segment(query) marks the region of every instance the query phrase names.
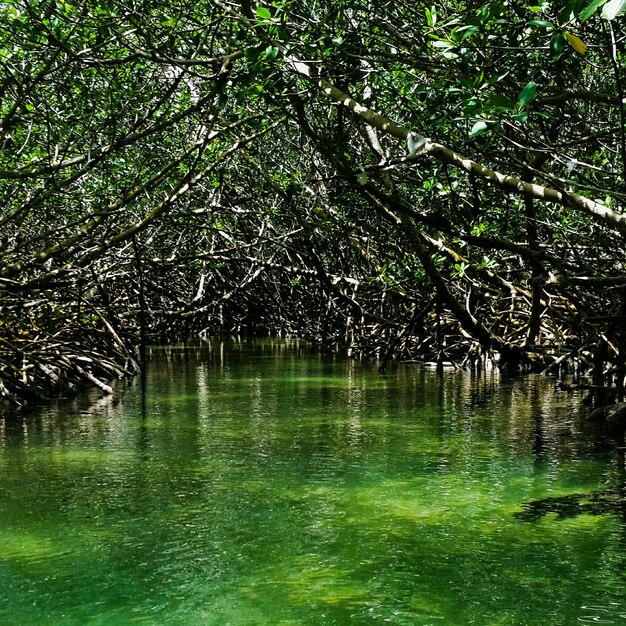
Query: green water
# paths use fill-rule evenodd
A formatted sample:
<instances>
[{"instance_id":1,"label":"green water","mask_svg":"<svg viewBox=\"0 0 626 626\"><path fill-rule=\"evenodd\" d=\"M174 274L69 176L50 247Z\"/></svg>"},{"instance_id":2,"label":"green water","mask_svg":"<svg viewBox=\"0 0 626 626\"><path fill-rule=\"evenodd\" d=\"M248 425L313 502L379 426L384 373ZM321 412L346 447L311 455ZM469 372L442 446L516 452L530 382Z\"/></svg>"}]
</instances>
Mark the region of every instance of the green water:
<instances>
[{"instance_id":1,"label":"green water","mask_svg":"<svg viewBox=\"0 0 626 626\"><path fill-rule=\"evenodd\" d=\"M592 442L578 415L577 398L553 392L553 381L536 377L513 379L448 372L442 376L410 364L380 376L372 365L325 360L284 342L213 343L195 347L155 350L143 394L139 381L92 405L84 399L0 421L0 625L284 625L471 625L626 624L626 515L617 508L598 515L581 514L561 519L551 512L530 522L515 516L529 500L612 488L624 482L623 463L616 448Z\"/></svg>"}]
</instances>

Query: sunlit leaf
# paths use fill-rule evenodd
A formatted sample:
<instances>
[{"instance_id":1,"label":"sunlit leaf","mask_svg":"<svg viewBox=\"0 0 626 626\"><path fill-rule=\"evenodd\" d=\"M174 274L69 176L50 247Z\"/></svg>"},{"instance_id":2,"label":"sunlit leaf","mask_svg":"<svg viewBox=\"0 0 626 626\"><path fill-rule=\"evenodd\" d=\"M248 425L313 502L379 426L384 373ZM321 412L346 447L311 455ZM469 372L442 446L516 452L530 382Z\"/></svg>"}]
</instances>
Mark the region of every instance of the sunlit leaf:
<instances>
[{"instance_id":1,"label":"sunlit leaf","mask_svg":"<svg viewBox=\"0 0 626 626\"><path fill-rule=\"evenodd\" d=\"M520 94L518 102L521 108L524 108L527 104L533 100L536 94L537 85L534 81L530 81L523 89Z\"/></svg>"},{"instance_id":2,"label":"sunlit leaf","mask_svg":"<svg viewBox=\"0 0 626 626\"><path fill-rule=\"evenodd\" d=\"M581 39L574 35L568 32L565 32L564 35L566 39L569 44L575 51L581 55L585 55L587 51L587 46Z\"/></svg>"},{"instance_id":3,"label":"sunlit leaf","mask_svg":"<svg viewBox=\"0 0 626 626\"><path fill-rule=\"evenodd\" d=\"M479 27L472 25L466 25L459 27L454 31L459 35L458 39L462 41L470 37L476 33Z\"/></svg>"},{"instance_id":4,"label":"sunlit leaf","mask_svg":"<svg viewBox=\"0 0 626 626\"><path fill-rule=\"evenodd\" d=\"M432 42L432 46L438 48L450 48L454 47L454 43L446 41L441 40L437 40L437 41Z\"/></svg>"},{"instance_id":5,"label":"sunlit leaf","mask_svg":"<svg viewBox=\"0 0 626 626\"><path fill-rule=\"evenodd\" d=\"M607 0L593 0L590 4L584 8L579 15L579 18L581 22L585 21L595 13L599 7L606 3Z\"/></svg>"},{"instance_id":6,"label":"sunlit leaf","mask_svg":"<svg viewBox=\"0 0 626 626\"><path fill-rule=\"evenodd\" d=\"M610 0L603 6L602 16L609 21L614 19L617 16L622 14L626 9L626 0Z\"/></svg>"},{"instance_id":7,"label":"sunlit leaf","mask_svg":"<svg viewBox=\"0 0 626 626\"><path fill-rule=\"evenodd\" d=\"M470 136L476 136L484 132L488 129L488 125L484 120L480 120L474 124L470 132Z\"/></svg>"},{"instance_id":8,"label":"sunlit leaf","mask_svg":"<svg viewBox=\"0 0 626 626\"><path fill-rule=\"evenodd\" d=\"M270 20L272 16L270 12L267 8L263 7L257 7L256 9L256 13L258 17L264 20Z\"/></svg>"},{"instance_id":9,"label":"sunlit leaf","mask_svg":"<svg viewBox=\"0 0 626 626\"><path fill-rule=\"evenodd\" d=\"M427 21L427 23L429 27L433 27L436 25L437 21L437 10L434 6L429 9L425 7L425 13Z\"/></svg>"},{"instance_id":10,"label":"sunlit leaf","mask_svg":"<svg viewBox=\"0 0 626 626\"><path fill-rule=\"evenodd\" d=\"M432 26L435 26L437 22L438 15L437 14L437 8L434 6L432 6L430 12L432 24Z\"/></svg>"},{"instance_id":11,"label":"sunlit leaf","mask_svg":"<svg viewBox=\"0 0 626 626\"><path fill-rule=\"evenodd\" d=\"M275 59L278 53L278 48L270 45L269 47L268 45L265 51L265 54L268 59Z\"/></svg>"}]
</instances>

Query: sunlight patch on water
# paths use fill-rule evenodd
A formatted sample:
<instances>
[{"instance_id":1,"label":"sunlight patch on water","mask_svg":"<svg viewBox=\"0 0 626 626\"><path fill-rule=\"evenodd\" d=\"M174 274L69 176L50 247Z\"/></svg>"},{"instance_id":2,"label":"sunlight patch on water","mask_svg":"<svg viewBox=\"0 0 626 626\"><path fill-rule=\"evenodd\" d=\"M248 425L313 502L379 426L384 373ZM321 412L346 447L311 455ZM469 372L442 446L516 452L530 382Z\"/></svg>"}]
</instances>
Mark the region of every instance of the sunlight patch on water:
<instances>
[{"instance_id":1,"label":"sunlight patch on water","mask_svg":"<svg viewBox=\"0 0 626 626\"><path fill-rule=\"evenodd\" d=\"M15 531L10 533L2 531L0 535L2 542L2 551L0 561L11 562L11 567L27 568L42 565L53 567L52 562L57 558L70 554L71 550L63 541L32 533Z\"/></svg>"}]
</instances>

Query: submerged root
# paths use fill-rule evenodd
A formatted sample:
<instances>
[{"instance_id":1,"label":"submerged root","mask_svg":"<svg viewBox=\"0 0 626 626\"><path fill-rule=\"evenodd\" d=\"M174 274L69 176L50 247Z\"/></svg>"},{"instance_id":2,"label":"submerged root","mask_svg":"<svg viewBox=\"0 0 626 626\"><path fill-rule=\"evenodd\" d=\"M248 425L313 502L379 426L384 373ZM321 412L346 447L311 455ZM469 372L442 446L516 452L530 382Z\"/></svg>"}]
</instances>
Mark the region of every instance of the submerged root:
<instances>
[{"instance_id":1,"label":"submerged root","mask_svg":"<svg viewBox=\"0 0 626 626\"><path fill-rule=\"evenodd\" d=\"M514 514L515 518L525 521L536 521L549 514L556 514L559 519L565 519L584 514L589 515L595 515L614 514L623 515L626 502L625 486L588 493L576 493L563 496L545 498L524 503L521 511Z\"/></svg>"}]
</instances>

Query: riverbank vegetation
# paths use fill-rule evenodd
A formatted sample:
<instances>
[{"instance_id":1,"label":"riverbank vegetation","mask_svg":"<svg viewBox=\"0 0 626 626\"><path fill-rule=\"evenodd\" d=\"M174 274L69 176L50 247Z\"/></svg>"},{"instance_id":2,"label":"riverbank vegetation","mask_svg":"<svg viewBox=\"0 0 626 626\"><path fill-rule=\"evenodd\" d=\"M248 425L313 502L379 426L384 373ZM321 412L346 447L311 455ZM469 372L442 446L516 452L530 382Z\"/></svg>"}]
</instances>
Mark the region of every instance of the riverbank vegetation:
<instances>
[{"instance_id":1,"label":"riverbank vegetation","mask_svg":"<svg viewBox=\"0 0 626 626\"><path fill-rule=\"evenodd\" d=\"M478 368L488 360L502 367L579 373L595 394L623 399L626 355L626 293L625 238L626 163L624 1L576 0L543 3L491 0L479 6L445 2L428 6L407 1L209 2L15 0L0 2L0 395L11 404L90 383L106 391L109 378L134 374L141 366L141 345L204 334L295 334L324 349L381 361L424 359Z\"/></svg>"}]
</instances>

